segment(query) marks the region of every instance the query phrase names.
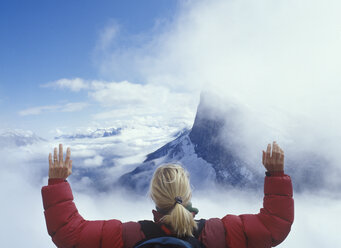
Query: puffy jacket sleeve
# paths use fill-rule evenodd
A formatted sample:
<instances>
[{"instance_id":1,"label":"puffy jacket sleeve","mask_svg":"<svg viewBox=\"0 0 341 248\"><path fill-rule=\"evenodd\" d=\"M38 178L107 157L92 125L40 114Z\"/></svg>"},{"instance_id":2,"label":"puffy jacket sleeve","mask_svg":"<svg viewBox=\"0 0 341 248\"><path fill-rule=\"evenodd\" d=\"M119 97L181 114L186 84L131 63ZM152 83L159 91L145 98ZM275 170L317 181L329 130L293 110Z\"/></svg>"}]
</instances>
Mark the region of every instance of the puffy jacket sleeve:
<instances>
[{"instance_id":1,"label":"puffy jacket sleeve","mask_svg":"<svg viewBox=\"0 0 341 248\"><path fill-rule=\"evenodd\" d=\"M226 233L226 243L228 248L263 248L272 247L278 245L286 238L290 231L294 218L294 209L293 192L291 180L289 176L282 173L282 175L274 176L265 176L263 207L258 214L246 214L237 216L233 215L227 215L222 219Z\"/></svg>"},{"instance_id":2,"label":"puffy jacket sleeve","mask_svg":"<svg viewBox=\"0 0 341 248\"><path fill-rule=\"evenodd\" d=\"M122 232L122 224L119 220L99 221L90 221L84 220L78 211L73 201L73 195L69 183L65 181L57 184L46 186L42 188L42 194L45 218L48 232L56 246L62 248L74 247L79 248L90 247L97 248L118 248L123 247Z\"/></svg>"}]
</instances>

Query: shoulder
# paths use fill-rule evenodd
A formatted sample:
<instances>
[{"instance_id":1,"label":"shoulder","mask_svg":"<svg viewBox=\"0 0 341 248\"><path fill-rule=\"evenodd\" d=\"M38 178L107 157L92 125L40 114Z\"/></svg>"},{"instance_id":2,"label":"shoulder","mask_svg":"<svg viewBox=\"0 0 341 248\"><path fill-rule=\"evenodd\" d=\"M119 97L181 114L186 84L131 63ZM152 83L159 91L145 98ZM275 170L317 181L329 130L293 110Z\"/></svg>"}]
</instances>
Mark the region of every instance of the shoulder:
<instances>
[{"instance_id":1,"label":"shoulder","mask_svg":"<svg viewBox=\"0 0 341 248\"><path fill-rule=\"evenodd\" d=\"M206 219L204 227L199 237L199 240L207 247L212 247L221 248L225 247L225 231L223 223L221 219L217 218L212 218L207 220Z\"/></svg>"},{"instance_id":2,"label":"shoulder","mask_svg":"<svg viewBox=\"0 0 341 248\"><path fill-rule=\"evenodd\" d=\"M134 245L145 238L145 236L143 232L142 233L141 225L137 222L126 222L122 224L122 233L123 241L125 245L126 248L134 247Z\"/></svg>"}]
</instances>

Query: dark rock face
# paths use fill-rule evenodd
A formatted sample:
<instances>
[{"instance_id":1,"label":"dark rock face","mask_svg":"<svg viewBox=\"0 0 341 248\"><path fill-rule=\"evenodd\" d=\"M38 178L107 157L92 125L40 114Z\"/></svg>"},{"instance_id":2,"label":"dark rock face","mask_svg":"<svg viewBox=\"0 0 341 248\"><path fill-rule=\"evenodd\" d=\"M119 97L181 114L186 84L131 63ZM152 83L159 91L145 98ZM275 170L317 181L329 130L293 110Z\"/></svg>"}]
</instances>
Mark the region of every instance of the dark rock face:
<instances>
[{"instance_id":1,"label":"dark rock face","mask_svg":"<svg viewBox=\"0 0 341 248\"><path fill-rule=\"evenodd\" d=\"M217 176L217 181L220 183L226 183L229 178L231 185L236 185L240 184L243 180L243 176L238 172L238 168L242 163L235 158L232 152L228 152L220 143L220 140L216 137L219 137L221 130L224 124L220 121L217 121L197 118L191 131L189 135L191 141L194 145L194 148L197 155L212 165L216 172Z\"/></svg>"},{"instance_id":2,"label":"dark rock face","mask_svg":"<svg viewBox=\"0 0 341 248\"><path fill-rule=\"evenodd\" d=\"M244 186L253 184L254 182L249 180L245 172L251 176L252 174L245 171L246 167L246 163L239 159L234 153L232 146L234 144L223 138L225 136L230 137L227 134L234 131L233 118L236 112L232 109L226 111L220 110L218 105L217 110L213 109L209 102L213 96L202 94L198 108L194 124L189 135L191 142L193 143L196 154L201 158L210 163L216 172L216 179L218 183L236 186ZM231 117L231 123L226 123L227 116ZM224 145L221 143L223 142L227 143ZM211 111L217 111L214 113Z\"/></svg>"}]
</instances>

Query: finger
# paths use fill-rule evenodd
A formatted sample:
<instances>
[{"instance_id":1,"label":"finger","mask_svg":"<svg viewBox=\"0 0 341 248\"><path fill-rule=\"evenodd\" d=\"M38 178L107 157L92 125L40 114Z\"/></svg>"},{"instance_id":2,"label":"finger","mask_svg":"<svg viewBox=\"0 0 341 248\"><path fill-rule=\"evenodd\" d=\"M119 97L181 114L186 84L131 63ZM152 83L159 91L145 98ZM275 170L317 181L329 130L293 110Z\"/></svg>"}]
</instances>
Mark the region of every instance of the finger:
<instances>
[{"instance_id":1,"label":"finger","mask_svg":"<svg viewBox=\"0 0 341 248\"><path fill-rule=\"evenodd\" d=\"M49 163L49 168L53 167L52 166L52 155L50 152L48 157Z\"/></svg>"},{"instance_id":2,"label":"finger","mask_svg":"<svg viewBox=\"0 0 341 248\"><path fill-rule=\"evenodd\" d=\"M284 155L284 151L280 148L278 149L280 149L280 153L283 155Z\"/></svg>"},{"instance_id":3,"label":"finger","mask_svg":"<svg viewBox=\"0 0 341 248\"><path fill-rule=\"evenodd\" d=\"M277 144L275 140L273 143L274 148L273 149L273 156L275 159L279 159L280 157L280 152L278 144Z\"/></svg>"},{"instance_id":4,"label":"finger","mask_svg":"<svg viewBox=\"0 0 341 248\"><path fill-rule=\"evenodd\" d=\"M268 144L266 154L266 159L270 159L271 155L271 144Z\"/></svg>"},{"instance_id":5,"label":"finger","mask_svg":"<svg viewBox=\"0 0 341 248\"><path fill-rule=\"evenodd\" d=\"M262 164L265 165L265 153L266 152L262 151Z\"/></svg>"},{"instance_id":6,"label":"finger","mask_svg":"<svg viewBox=\"0 0 341 248\"><path fill-rule=\"evenodd\" d=\"M284 155L283 151L278 144L276 144L277 148L278 157L280 158Z\"/></svg>"},{"instance_id":7,"label":"finger","mask_svg":"<svg viewBox=\"0 0 341 248\"><path fill-rule=\"evenodd\" d=\"M273 141L272 148L272 157L276 157L277 155L277 146L276 141Z\"/></svg>"},{"instance_id":8,"label":"finger","mask_svg":"<svg viewBox=\"0 0 341 248\"><path fill-rule=\"evenodd\" d=\"M281 158L284 154L282 153L283 149L282 151L278 144L277 143L277 148L278 158Z\"/></svg>"},{"instance_id":9,"label":"finger","mask_svg":"<svg viewBox=\"0 0 341 248\"><path fill-rule=\"evenodd\" d=\"M54 151L54 157L53 155L54 159L53 161L54 167L58 162L57 153L57 149L55 146Z\"/></svg>"},{"instance_id":10,"label":"finger","mask_svg":"<svg viewBox=\"0 0 341 248\"><path fill-rule=\"evenodd\" d=\"M276 148L276 152L280 153L278 152L281 152L279 150L279 146L275 140L275 144L274 142Z\"/></svg>"},{"instance_id":11,"label":"finger","mask_svg":"<svg viewBox=\"0 0 341 248\"><path fill-rule=\"evenodd\" d=\"M62 166L63 162L63 145L61 144L59 144L59 162Z\"/></svg>"},{"instance_id":12,"label":"finger","mask_svg":"<svg viewBox=\"0 0 341 248\"><path fill-rule=\"evenodd\" d=\"M72 160L70 160L69 167L69 171L71 175L72 172Z\"/></svg>"},{"instance_id":13,"label":"finger","mask_svg":"<svg viewBox=\"0 0 341 248\"><path fill-rule=\"evenodd\" d=\"M69 146L67 149L66 155L65 164L68 165L70 161L71 152Z\"/></svg>"},{"instance_id":14,"label":"finger","mask_svg":"<svg viewBox=\"0 0 341 248\"><path fill-rule=\"evenodd\" d=\"M280 148L279 147L280 151L280 159L283 160L284 160L284 151Z\"/></svg>"}]
</instances>

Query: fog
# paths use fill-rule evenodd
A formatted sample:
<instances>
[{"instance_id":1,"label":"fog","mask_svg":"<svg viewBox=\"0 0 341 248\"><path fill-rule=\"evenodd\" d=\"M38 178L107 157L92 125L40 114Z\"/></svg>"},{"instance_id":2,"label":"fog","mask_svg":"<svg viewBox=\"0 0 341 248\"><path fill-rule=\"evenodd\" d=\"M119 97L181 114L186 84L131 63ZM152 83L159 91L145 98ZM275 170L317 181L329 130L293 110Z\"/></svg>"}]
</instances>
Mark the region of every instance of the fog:
<instances>
[{"instance_id":1,"label":"fog","mask_svg":"<svg viewBox=\"0 0 341 248\"><path fill-rule=\"evenodd\" d=\"M1 165L0 186L2 198L1 216L2 222L0 226L1 239L4 246L54 247L47 233L43 212L42 202L40 193L41 187L47 184L47 154L54 145L53 141L49 143L43 142L31 146L8 148L0 152L4 162ZM341 240L337 232L338 228L338 214L341 210L341 198L335 198L333 192L326 194L304 192L297 195L294 191L295 209L295 220L288 238L278 247L306 247L317 246L332 247ZM118 186L110 191L102 192L95 189L91 181L86 184L86 178L78 179L72 174L69 179L74 194L76 206L83 217L90 220L107 219L115 218L125 222L152 218L151 210L155 207L147 195L137 195ZM193 190L193 206L199 208L198 219L216 217L221 218L227 214L257 213L262 206L262 190L250 191L228 188L214 187L204 190ZM78 172L80 163L74 163L74 173ZM74 159L82 153L76 153ZM92 155L97 154L95 149ZM5 154L12 154L6 157ZM88 146L84 145L84 150ZM87 159L83 155L82 159Z\"/></svg>"}]
</instances>

